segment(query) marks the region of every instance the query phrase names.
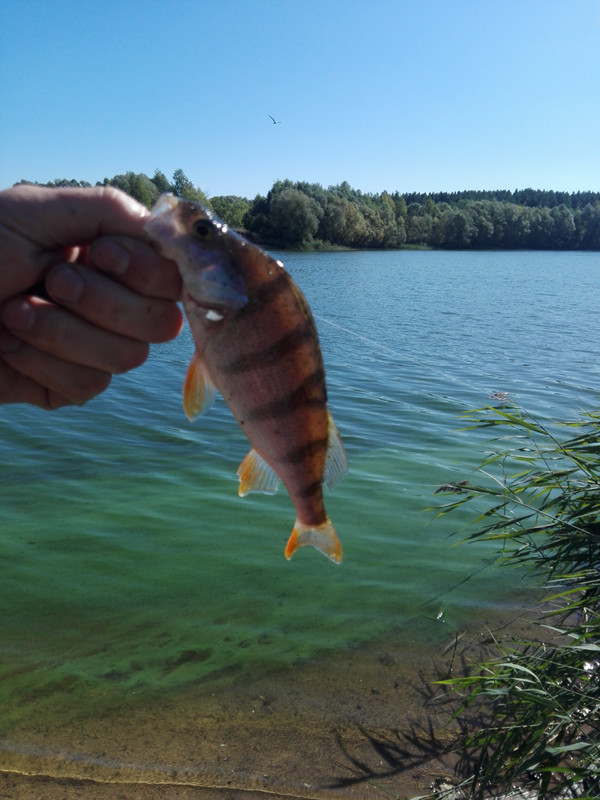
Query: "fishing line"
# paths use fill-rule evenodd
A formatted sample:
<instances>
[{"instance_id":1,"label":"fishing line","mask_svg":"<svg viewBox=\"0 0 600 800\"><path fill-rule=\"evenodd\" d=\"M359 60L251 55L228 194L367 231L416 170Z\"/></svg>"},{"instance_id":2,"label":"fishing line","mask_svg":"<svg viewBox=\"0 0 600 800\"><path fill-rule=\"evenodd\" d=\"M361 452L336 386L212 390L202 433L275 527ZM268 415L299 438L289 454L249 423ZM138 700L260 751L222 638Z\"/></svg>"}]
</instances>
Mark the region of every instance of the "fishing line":
<instances>
[{"instance_id":1,"label":"fishing line","mask_svg":"<svg viewBox=\"0 0 600 800\"><path fill-rule=\"evenodd\" d=\"M408 355L404 355L384 344L356 332L330 320L313 313L314 318L325 323L357 339L366 343L375 348L393 355L400 359L409 361L420 367L426 366L430 371L439 375L448 380L452 380L456 383L461 384L478 393L482 393L482 390L470 383L429 365L424 365L415 358ZM498 560L498 556L495 556L488 560L480 567L472 572L463 579L434 596L423 602L419 607L420 610L448 595L482 571L487 569L495 564Z\"/></svg>"},{"instance_id":2,"label":"fishing line","mask_svg":"<svg viewBox=\"0 0 600 800\"><path fill-rule=\"evenodd\" d=\"M374 347L394 355L401 360L406 360L411 362L422 368L424 367L433 373L435 373L447 380L450 380L463 385L480 394L485 392L480 388L469 382L438 369L428 364L425 364L417 359L406 354L402 354L382 343L365 336L325 318L313 313L313 315L316 319L340 330Z\"/></svg>"}]
</instances>

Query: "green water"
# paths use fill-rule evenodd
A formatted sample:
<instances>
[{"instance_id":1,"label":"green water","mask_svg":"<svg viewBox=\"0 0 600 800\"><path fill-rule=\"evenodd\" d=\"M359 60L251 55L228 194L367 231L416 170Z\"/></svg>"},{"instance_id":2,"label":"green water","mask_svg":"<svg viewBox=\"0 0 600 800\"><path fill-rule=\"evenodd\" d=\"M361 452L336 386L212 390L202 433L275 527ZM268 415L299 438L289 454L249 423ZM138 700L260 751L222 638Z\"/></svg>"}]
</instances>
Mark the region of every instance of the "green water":
<instances>
[{"instance_id":1,"label":"green water","mask_svg":"<svg viewBox=\"0 0 600 800\"><path fill-rule=\"evenodd\" d=\"M0 737L10 744L12 731L34 731L40 719L92 718L102 710L127 708L191 691L206 692L319 660L348 649L401 643L410 663L411 647L436 649L454 633L531 600L522 576L494 565L491 545L458 545L469 519L466 513L437 521L431 511L438 485L469 477L487 449L483 433L462 431L461 412L488 403L492 391L505 391L535 414L566 417L596 405L598 379L595 316L600 257L586 254L426 253L298 254L284 258L317 314L328 376L330 405L348 452L351 472L325 500L344 547L344 565L337 567L309 548L301 551L288 564L282 554L295 517L288 495L237 497L236 469L249 447L222 402L192 427L182 414L179 389L193 345L187 331L174 343L156 348L145 367L116 379L108 392L84 408L47 414L28 408L3 408L0 417L0 585L3 599L0 633Z\"/></svg>"}]
</instances>

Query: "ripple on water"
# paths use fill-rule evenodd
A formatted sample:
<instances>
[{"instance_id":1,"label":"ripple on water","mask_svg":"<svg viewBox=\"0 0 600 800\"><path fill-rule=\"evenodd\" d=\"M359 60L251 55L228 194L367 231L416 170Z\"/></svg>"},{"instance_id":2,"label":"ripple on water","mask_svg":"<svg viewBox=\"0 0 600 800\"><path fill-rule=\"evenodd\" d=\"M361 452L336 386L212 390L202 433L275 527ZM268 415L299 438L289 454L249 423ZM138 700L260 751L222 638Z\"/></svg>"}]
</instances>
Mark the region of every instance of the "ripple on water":
<instances>
[{"instance_id":1,"label":"ripple on water","mask_svg":"<svg viewBox=\"0 0 600 800\"><path fill-rule=\"evenodd\" d=\"M533 413L566 418L597 403L598 368L586 353L599 351L594 301L600 258L586 254L347 253L287 256L286 263L305 290L317 316L329 381L330 405L349 453L350 473L325 500L344 545L345 561L339 569L312 551L300 551L289 564L282 555L295 515L287 494L238 498L236 469L249 447L222 401L192 426L184 419L179 390L193 344L187 332L174 343L155 348L145 367L115 379L110 390L83 409L64 409L50 415L32 408L3 408L0 420L2 535L0 539L0 584L3 588L2 638L0 644L0 736L14 745L38 746L52 723L57 751L92 761L108 748L110 726L118 717L121 747L130 738L137 775L171 761L159 751L167 730L198 746L194 718L207 741L203 764L215 763L227 721L237 721L250 739L252 710L271 722L280 736L293 711L304 724L341 730L350 708L323 699L334 688L333 654L349 654L355 682L372 673L371 662L355 655L387 651L405 683L458 631L484 624L494 614L509 614L530 598L517 572L499 572L491 544L458 545L471 517L465 512L434 520L434 490L446 482L471 478L486 448L486 434L463 430L462 412L488 403L492 391L502 391ZM384 696L396 714L403 714L402 699L387 686ZM303 692L281 687L300 667ZM172 753L173 770L199 770ZM309 680L324 682L322 694L308 692ZM140 757L143 737L148 743L148 761ZM358 702L366 715L365 687ZM175 708L188 727L177 727ZM367 719L354 707L354 723ZM229 690L240 708L225 700ZM133 733L133 719L145 736Z\"/></svg>"}]
</instances>

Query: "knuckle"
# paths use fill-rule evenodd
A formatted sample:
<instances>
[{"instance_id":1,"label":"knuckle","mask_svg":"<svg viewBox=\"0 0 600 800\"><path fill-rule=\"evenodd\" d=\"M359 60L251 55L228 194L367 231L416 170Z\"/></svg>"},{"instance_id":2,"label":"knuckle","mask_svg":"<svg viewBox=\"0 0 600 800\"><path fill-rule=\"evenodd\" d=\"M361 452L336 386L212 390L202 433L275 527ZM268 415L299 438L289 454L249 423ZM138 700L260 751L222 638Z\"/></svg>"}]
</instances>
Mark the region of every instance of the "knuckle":
<instances>
[{"instance_id":1,"label":"knuckle","mask_svg":"<svg viewBox=\"0 0 600 800\"><path fill-rule=\"evenodd\" d=\"M107 186L98 187L98 192L106 202L115 204L116 206L121 207L126 199L125 193L120 189L110 185L105 185Z\"/></svg>"},{"instance_id":2,"label":"knuckle","mask_svg":"<svg viewBox=\"0 0 600 800\"><path fill-rule=\"evenodd\" d=\"M136 368L142 365L146 360L149 354L149 347L148 343L131 340L126 347L122 347L115 362L113 372L115 374L120 374Z\"/></svg>"},{"instance_id":3,"label":"knuckle","mask_svg":"<svg viewBox=\"0 0 600 800\"><path fill-rule=\"evenodd\" d=\"M54 411L66 406L73 405L73 401L63 395L49 389L46 389L45 394L40 405L44 409L50 411Z\"/></svg>"},{"instance_id":4,"label":"knuckle","mask_svg":"<svg viewBox=\"0 0 600 800\"><path fill-rule=\"evenodd\" d=\"M78 380L69 393L71 401L77 404L82 404L95 397L107 389L110 384L112 376L108 373L98 370L88 369L81 372Z\"/></svg>"}]
</instances>

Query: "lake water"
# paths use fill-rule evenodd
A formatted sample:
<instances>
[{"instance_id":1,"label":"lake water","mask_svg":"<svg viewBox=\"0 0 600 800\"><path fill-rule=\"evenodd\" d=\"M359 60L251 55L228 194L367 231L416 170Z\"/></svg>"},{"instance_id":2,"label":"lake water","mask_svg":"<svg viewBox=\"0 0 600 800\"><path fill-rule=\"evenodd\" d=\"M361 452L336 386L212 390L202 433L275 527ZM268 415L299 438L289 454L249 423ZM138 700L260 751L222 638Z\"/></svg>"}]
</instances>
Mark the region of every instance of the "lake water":
<instances>
[{"instance_id":1,"label":"lake water","mask_svg":"<svg viewBox=\"0 0 600 800\"><path fill-rule=\"evenodd\" d=\"M354 693L352 724L359 727L373 713L378 721L403 714L402 699L371 688L371 706L363 700L371 654L404 685L460 631L475 630L509 615L528 600L522 576L493 565L494 551L484 544L462 546L452 533L469 523L466 515L434 520L434 492L440 484L471 477L487 446L483 433L463 430L462 412L487 405L493 392L507 392L513 401L538 417L566 419L597 407L600 382L598 309L600 254L580 253L400 252L278 254L304 291L317 320L328 378L330 405L347 450L351 471L325 500L344 547L344 564L338 568L309 547L287 562L282 554L295 517L288 495L237 497L236 469L249 447L222 400L192 426L182 412L180 388L193 345L187 328L176 341L156 348L143 368L115 379L109 391L83 408L47 413L25 407L3 407L0 412L0 593L0 769L128 781L187 785L325 796L331 788L309 788L311 751L292 718L336 733L350 719L339 698ZM303 753L305 777L299 759L277 766L249 756L266 736L281 736L279 752ZM327 703L339 685L338 706ZM228 736L237 754L227 759ZM284 792L282 772L292 772Z\"/></svg>"}]
</instances>

